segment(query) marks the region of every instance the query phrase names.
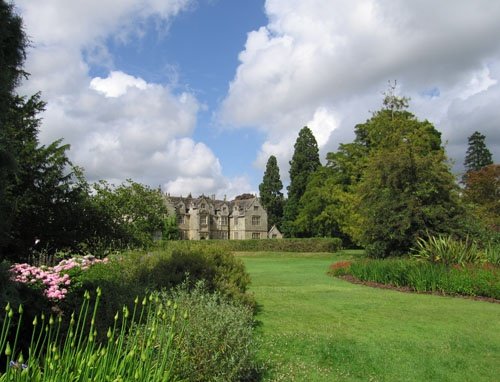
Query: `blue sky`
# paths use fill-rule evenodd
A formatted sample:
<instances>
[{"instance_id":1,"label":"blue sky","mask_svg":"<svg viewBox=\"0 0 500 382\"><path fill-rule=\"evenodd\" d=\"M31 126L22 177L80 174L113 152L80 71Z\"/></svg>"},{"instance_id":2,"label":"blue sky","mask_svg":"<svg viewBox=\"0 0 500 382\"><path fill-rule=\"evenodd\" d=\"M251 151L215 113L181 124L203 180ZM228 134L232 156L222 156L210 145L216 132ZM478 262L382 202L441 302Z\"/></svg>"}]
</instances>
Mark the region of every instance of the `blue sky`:
<instances>
[{"instance_id":1,"label":"blue sky","mask_svg":"<svg viewBox=\"0 0 500 382\"><path fill-rule=\"evenodd\" d=\"M105 179L116 184L130 178L174 194L201 193L233 196L245 192L257 192L269 155L278 157L282 179L287 183L289 162L298 132L305 124L312 129L319 144L321 157L352 139L354 125L366 120L381 104L381 94L389 80L398 80L398 91L411 98L410 108L420 119L429 119L442 134L449 157L455 162L453 170L460 173L469 136L477 129L486 135L488 146L497 162L500 155L500 83L500 2L459 0L451 2L384 0L171 0L87 0L83 2L69 2L65 0L13 0L32 41L25 68L31 75L19 90L23 95L40 91L47 104L39 139L45 144L60 138L71 144L70 158L76 164L83 167L89 180Z\"/></svg>"},{"instance_id":2,"label":"blue sky","mask_svg":"<svg viewBox=\"0 0 500 382\"><path fill-rule=\"evenodd\" d=\"M145 79L147 82L176 83L177 91L187 90L194 93L199 101L205 106L198 114L198 122L193 134L193 139L207 144L219 158L225 174L230 177L245 175L250 176L255 184L263 175L261 169L255 167L251 158L255 157L265 137L257 131L242 132L225 128L219 124L214 115L225 96L238 64L238 55L245 43L249 31L255 30L268 23L264 11L264 1L258 0L243 1L225 0L205 0L199 2L173 20L166 34L159 34L153 24L149 25L144 36L130 43L122 44L109 39L108 48L114 59L116 67L123 71ZM106 68L101 68L95 75L106 76Z\"/></svg>"}]
</instances>

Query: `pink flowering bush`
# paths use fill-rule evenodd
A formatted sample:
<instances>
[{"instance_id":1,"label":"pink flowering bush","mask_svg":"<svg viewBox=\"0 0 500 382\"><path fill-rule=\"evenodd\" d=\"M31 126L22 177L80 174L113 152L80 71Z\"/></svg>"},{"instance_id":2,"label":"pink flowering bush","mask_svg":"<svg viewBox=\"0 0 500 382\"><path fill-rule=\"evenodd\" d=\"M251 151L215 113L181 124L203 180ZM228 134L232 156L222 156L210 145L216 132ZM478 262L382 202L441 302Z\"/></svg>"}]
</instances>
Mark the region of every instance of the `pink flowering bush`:
<instances>
[{"instance_id":1,"label":"pink flowering bush","mask_svg":"<svg viewBox=\"0 0 500 382\"><path fill-rule=\"evenodd\" d=\"M44 294L48 299L56 302L64 299L68 292L68 288L71 282L69 271L74 270L85 270L96 263L107 262L108 259L100 260L91 255L81 257L77 257L62 261L54 267L41 266L41 267L32 266L28 264L14 264L10 269L12 276L12 280L18 282L31 286L42 289Z\"/></svg>"}]
</instances>

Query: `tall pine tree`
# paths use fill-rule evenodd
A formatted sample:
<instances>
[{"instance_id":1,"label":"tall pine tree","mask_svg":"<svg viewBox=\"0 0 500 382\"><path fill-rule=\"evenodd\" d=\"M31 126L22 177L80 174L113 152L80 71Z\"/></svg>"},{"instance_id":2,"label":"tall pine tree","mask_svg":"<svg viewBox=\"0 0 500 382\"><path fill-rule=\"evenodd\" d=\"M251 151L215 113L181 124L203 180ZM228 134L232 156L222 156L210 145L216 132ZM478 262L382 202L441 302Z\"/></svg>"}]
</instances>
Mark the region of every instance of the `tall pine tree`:
<instances>
[{"instance_id":1,"label":"tall pine tree","mask_svg":"<svg viewBox=\"0 0 500 382\"><path fill-rule=\"evenodd\" d=\"M283 213L283 194L281 191L283 187L280 177L279 169L276 158L275 156L271 155L268 160L262 183L259 185L260 197L262 205L266 208L268 216L268 229L275 225L280 226Z\"/></svg>"},{"instance_id":2,"label":"tall pine tree","mask_svg":"<svg viewBox=\"0 0 500 382\"><path fill-rule=\"evenodd\" d=\"M294 147L294 153L290 165L290 184L287 188L288 192L288 199L285 205L284 212L284 219L282 227L283 233L288 237L293 237L297 234L294 224L299 212L299 202L305 191L311 175L321 166L319 158L319 151L317 142L311 130L306 125L300 131Z\"/></svg>"},{"instance_id":3,"label":"tall pine tree","mask_svg":"<svg viewBox=\"0 0 500 382\"><path fill-rule=\"evenodd\" d=\"M485 142L485 136L476 131L468 138L468 147L464 164L467 173L471 171L478 171L484 167L493 164L491 152L487 148Z\"/></svg>"}]
</instances>

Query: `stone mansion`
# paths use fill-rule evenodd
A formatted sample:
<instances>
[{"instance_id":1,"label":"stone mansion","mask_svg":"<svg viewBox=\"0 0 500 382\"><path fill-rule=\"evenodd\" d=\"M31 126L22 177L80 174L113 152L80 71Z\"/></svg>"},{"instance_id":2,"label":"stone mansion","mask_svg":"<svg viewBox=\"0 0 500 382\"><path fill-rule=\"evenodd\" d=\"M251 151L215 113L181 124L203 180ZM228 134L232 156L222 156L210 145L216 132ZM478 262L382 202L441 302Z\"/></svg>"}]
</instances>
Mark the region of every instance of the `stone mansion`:
<instances>
[{"instance_id":1,"label":"stone mansion","mask_svg":"<svg viewBox=\"0 0 500 382\"><path fill-rule=\"evenodd\" d=\"M169 213L176 216L180 235L180 239L188 240L221 239L241 240L246 239L263 239L268 238L268 228L267 213L256 196L245 194L231 201L217 200L215 196L209 197L203 195L196 198L190 197L175 197L168 194L165 196Z\"/></svg>"}]
</instances>

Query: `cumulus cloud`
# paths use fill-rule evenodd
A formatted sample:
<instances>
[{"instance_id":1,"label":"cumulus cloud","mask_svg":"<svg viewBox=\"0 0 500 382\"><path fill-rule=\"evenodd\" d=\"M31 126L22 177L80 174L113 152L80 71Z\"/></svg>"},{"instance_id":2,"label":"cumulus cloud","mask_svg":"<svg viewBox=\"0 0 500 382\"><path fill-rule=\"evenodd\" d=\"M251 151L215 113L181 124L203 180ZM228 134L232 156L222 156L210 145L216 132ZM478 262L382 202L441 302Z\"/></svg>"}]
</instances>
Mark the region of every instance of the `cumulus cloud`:
<instances>
[{"instance_id":1,"label":"cumulus cloud","mask_svg":"<svg viewBox=\"0 0 500 382\"><path fill-rule=\"evenodd\" d=\"M457 147L449 151L457 163L462 163L467 143L466 137L478 129L487 135L488 144L498 162L500 155L499 137L500 129L493 130L482 120L495 117L493 110L498 109L497 83L500 73L493 69L500 60L500 41L497 37L500 33L500 3L483 0L472 2L465 0L456 1L452 4L427 0L415 2L387 0L334 1L310 0L266 0L265 8L269 21L267 25L249 33L244 49L239 56L240 63L219 112L220 119L231 127L254 126L266 132L268 136L255 162L261 168L270 154L277 155L285 171L293 150L289 148L303 125L310 123L323 150L336 150L338 144L352 139L354 126L369 117L369 112L380 108L382 97L380 93L387 87L387 81L397 79L401 93L412 98L411 108L421 119L430 119L443 134L443 138ZM458 118L462 112L467 114L468 118Z\"/></svg>"},{"instance_id":2,"label":"cumulus cloud","mask_svg":"<svg viewBox=\"0 0 500 382\"><path fill-rule=\"evenodd\" d=\"M190 8L193 0L146 0L138 2L134 0L89 0L82 2L59 0L17 0L16 5L24 20L26 31L32 42L25 68L31 75L19 90L23 94L32 94L40 90L47 103L39 136L42 143L46 144L60 138L71 145L69 155L74 164L84 167L87 178L92 182L101 178L118 184L129 178L154 186L162 185L165 191L180 193L219 192L222 184L228 184L232 181L223 176L219 160L205 144L194 141L191 137L195 128L200 104L194 95L188 92L177 93L167 84L153 83L116 68L105 42L110 39L125 45L132 39L141 37L147 23L154 23L160 33L165 33L171 20L180 12ZM103 77L91 76L91 67L96 64L107 72Z\"/></svg>"}]
</instances>

